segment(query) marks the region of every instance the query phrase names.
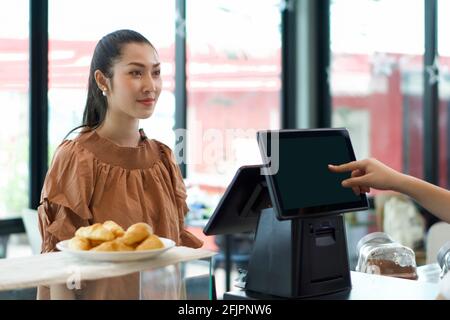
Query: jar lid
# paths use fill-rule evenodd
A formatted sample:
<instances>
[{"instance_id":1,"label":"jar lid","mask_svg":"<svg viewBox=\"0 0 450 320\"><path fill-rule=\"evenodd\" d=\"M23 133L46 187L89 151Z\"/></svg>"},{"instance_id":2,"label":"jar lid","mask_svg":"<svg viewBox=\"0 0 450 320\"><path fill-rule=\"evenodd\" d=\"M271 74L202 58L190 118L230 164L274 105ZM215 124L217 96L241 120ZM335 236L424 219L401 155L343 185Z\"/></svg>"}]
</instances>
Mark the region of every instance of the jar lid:
<instances>
[{"instance_id":1,"label":"jar lid","mask_svg":"<svg viewBox=\"0 0 450 320\"><path fill-rule=\"evenodd\" d=\"M450 250L450 241L447 241L439 250L437 256L437 261L441 267L442 268L444 264L444 260L445 256Z\"/></svg>"},{"instance_id":2,"label":"jar lid","mask_svg":"<svg viewBox=\"0 0 450 320\"><path fill-rule=\"evenodd\" d=\"M363 237L358 241L357 246L357 254L359 254L361 248L365 243L370 242L380 243L385 243L394 242L394 240L387 234L383 232L375 232L368 234ZM373 240L377 239L376 240L376 241Z\"/></svg>"}]
</instances>

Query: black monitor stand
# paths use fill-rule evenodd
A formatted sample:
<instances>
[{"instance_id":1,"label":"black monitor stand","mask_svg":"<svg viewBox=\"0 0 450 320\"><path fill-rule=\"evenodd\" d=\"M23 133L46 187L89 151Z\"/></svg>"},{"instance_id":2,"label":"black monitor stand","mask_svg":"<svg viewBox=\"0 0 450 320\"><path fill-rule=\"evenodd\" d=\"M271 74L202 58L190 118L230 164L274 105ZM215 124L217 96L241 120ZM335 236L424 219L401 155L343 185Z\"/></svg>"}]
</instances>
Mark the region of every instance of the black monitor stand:
<instances>
[{"instance_id":1,"label":"black monitor stand","mask_svg":"<svg viewBox=\"0 0 450 320\"><path fill-rule=\"evenodd\" d=\"M351 288L344 220L342 214L336 214L321 216L316 213L308 217L296 218L288 220L278 220L277 215L273 208L266 177L261 174L261 165L241 167L226 191L204 231L206 235L229 234L247 232L255 232L255 239L248 264L245 289L247 295L263 295L262 297L300 298L317 296L345 290Z\"/></svg>"},{"instance_id":2,"label":"black monitor stand","mask_svg":"<svg viewBox=\"0 0 450 320\"><path fill-rule=\"evenodd\" d=\"M297 218L290 220L278 220L272 208L262 209L256 231L254 245L247 271L246 288L248 296L253 292L264 297L303 298L328 294L351 289L350 275L344 221L342 214L311 218Z\"/></svg>"}]
</instances>

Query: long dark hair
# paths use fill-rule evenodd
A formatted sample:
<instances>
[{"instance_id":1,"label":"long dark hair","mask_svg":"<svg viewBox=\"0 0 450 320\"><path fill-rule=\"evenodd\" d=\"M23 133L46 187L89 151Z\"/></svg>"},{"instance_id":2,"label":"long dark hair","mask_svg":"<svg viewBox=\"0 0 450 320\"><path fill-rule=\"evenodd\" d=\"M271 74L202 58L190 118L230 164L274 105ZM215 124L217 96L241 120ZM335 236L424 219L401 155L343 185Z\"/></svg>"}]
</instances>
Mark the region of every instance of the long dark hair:
<instances>
[{"instance_id":1,"label":"long dark hair","mask_svg":"<svg viewBox=\"0 0 450 320\"><path fill-rule=\"evenodd\" d=\"M101 125L105 118L107 109L107 102L106 98L102 93L96 82L94 74L96 70L101 71L107 78L112 79L113 75L113 66L121 56L124 45L131 43L142 43L150 45L156 52L156 50L149 40L136 31L125 29L115 31L104 36L97 44L94 51L90 67L88 85L88 90L86 102L81 125L73 129L65 136L64 140L74 131L81 128L85 128L84 132L93 130Z\"/></svg>"}]
</instances>

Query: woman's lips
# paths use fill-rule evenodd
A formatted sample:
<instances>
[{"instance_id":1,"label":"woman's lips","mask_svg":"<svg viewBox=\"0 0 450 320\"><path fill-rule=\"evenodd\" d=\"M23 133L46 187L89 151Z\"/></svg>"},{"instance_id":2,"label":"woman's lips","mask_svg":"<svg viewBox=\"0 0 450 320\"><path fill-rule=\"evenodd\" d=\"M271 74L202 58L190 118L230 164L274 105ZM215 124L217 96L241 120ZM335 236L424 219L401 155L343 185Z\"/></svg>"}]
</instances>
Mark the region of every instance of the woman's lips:
<instances>
[{"instance_id":1,"label":"woman's lips","mask_svg":"<svg viewBox=\"0 0 450 320\"><path fill-rule=\"evenodd\" d=\"M148 99L137 100L138 102L143 104L147 106L151 106L153 103L154 105L155 99L150 98Z\"/></svg>"}]
</instances>

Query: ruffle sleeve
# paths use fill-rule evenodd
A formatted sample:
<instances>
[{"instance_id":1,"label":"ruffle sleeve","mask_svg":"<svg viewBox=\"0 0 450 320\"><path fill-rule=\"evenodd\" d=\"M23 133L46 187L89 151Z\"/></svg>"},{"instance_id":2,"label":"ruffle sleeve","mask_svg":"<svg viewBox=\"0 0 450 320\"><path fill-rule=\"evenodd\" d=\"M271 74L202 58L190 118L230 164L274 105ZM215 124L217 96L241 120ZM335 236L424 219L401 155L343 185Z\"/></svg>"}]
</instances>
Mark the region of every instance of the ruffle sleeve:
<instances>
[{"instance_id":1,"label":"ruffle sleeve","mask_svg":"<svg viewBox=\"0 0 450 320\"><path fill-rule=\"evenodd\" d=\"M199 248L203 245L203 241L199 239L194 235L188 231L184 227L184 221L185 217L189 210L186 201L187 196L186 189L181 173L180 169L177 164L174 154L170 148L161 142L160 145L163 156L163 161L170 175L171 179L171 184L173 189L178 210L178 215L180 230L180 239L181 245L194 248Z\"/></svg>"},{"instance_id":2,"label":"ruffle sleeve","mask_svg":"<svg viewBox=\"0 0 450 320\"><path fill-rule=\"evenodd\" d=\"M81 218L75 213L66 207L49 202L46 198L38 208L39 222L39 228L42 238L42 242L41 253L51 252L56 250L56 244L60 241L66 240L72 238L76 230L80 227L89 225L89 221Z\"/></svg>"},{"instance_id":3,"label":"ruffle sleeve","mask_svg":"<svg viewBox=\"0 0 450 320\"><path fill-rule=\"evenodd\" d=\"M94 171L92 163L92 155L81 148L77 147L76 143L72 141L64 141L56 150L52 163L44 182L41 197L41 202L38 208L39 218L39 225L42 238L42 252L54 251L56 242L71 238L78 227L89 225L92 218L92 214L89 208L90 198L91 200L94 184Z\"/></svg>"}]
</instances>

